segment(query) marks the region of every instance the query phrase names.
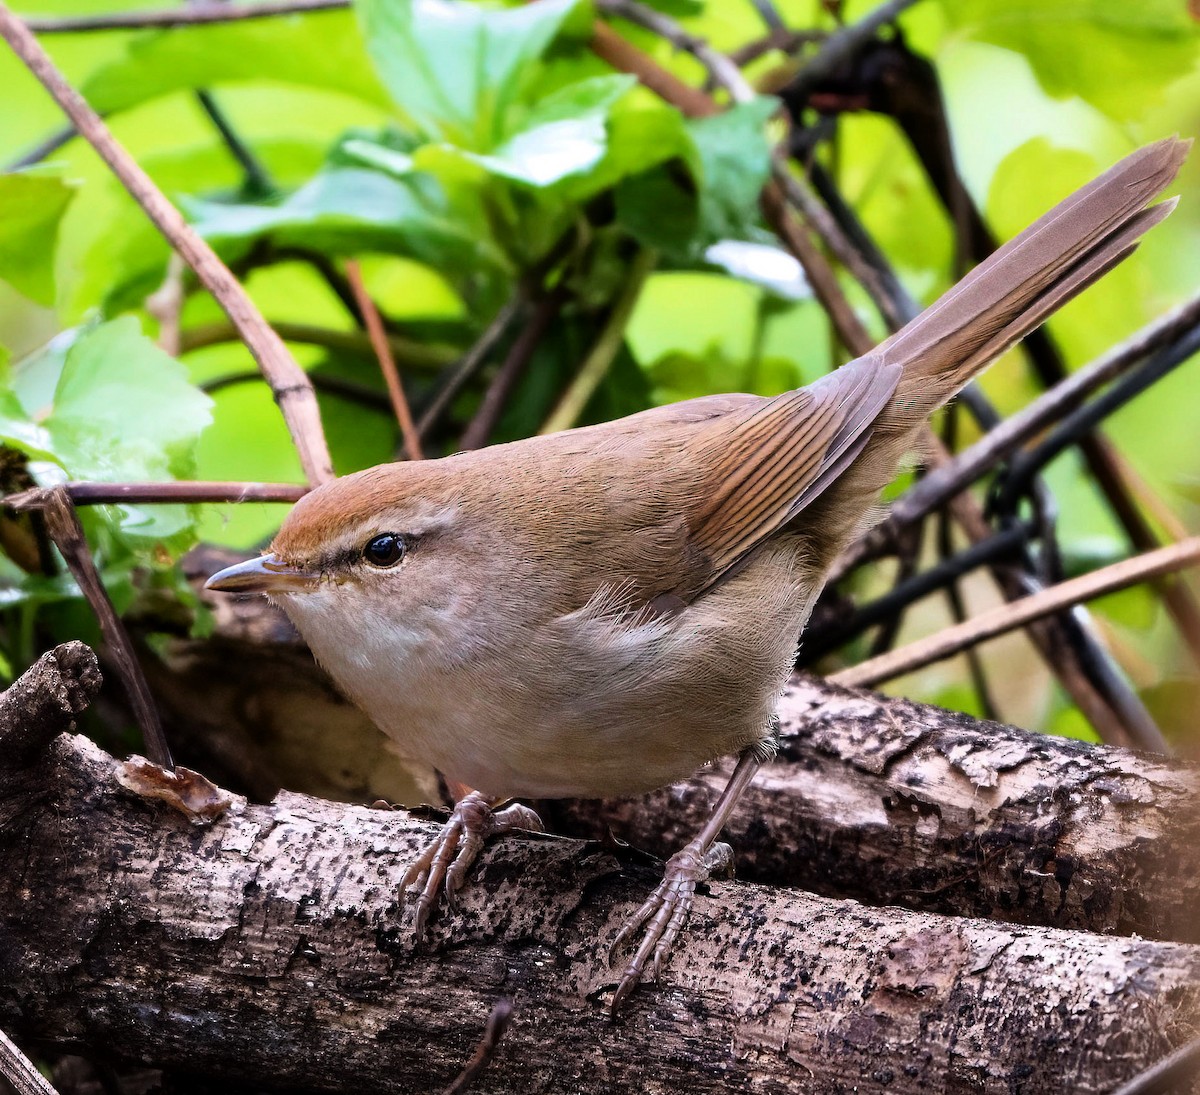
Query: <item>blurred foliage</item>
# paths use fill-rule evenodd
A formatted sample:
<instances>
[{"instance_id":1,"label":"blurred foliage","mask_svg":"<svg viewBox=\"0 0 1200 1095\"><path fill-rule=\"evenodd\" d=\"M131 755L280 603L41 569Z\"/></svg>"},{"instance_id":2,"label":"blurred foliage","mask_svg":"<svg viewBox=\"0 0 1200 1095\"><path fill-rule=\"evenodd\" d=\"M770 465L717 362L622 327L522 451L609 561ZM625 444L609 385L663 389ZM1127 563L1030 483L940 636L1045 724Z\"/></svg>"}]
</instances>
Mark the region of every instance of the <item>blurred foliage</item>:
<instances>
[{"instance_id":1,"label":"blurred foliage","mask_svg":"<svg viewBox=\"0 0 1200 1095\"><path fill-rule=\"evenodd\" d=\"M360 0L357 9L185 29L55 35L44 42L127 147L241 276L268 320L305 327L291 348L316 381L336 468L341 473L393 458L399 442L377 367L346 301L338 263L355 255L400 347L400 365L417 414L502 307L549 278L566 286L564 303L491 436L496 441L536 432L595 343L640 251L656 262L606 373L579 420L592 421L666 401L733 389L771 394L809 381L845 357L822 311L760 220L757 199L782 127L767 96L704 120L689 120L587 49L594 10L583 0L548 0L506 7L461 0ZM298 464L272 398L211 300L186 279L179 361L155 347L159 321L146 302L165 280L169 249L88 146L71 139L37 166L0 176L0 438L15 457L6 485L73 478L298 480ZM937 65L961 174L996 235L1007 239L1057 199L1141 142L1200 129L1200 38L1182 0L922 0L901 18L907 44ZM843 192L915 296L930 301L954 278L953 230L904 136L889 119L866 113L842 116L834 146L821 152ZM1200 156L1193 156L1180 181L1181 207L1135 256L1050 323L1072 366L1088 360L1200 287ZM149 586L183 589L174 561L197 538L247 549L270 538L281 507L121 507L87 512L88 534L121 605ZM1121 412L1105 427L1138 472L1187 527L1197 528L1200 470L1194 438L1200 407L1192 362ZM1136 590L1098 606L1121 660L1156 712L1178 731L1188 662L1156 598ZM1071 454L1050 469L1069 564L1080 568L1119 557L1128 550L1094 485ZM1014 721L1079 734L1080 722L1016 638L986 652L1004 715ZM32 628L64 626L36 606L72 595L72 585L0 558L1 667L18 670L32 651ZM63 124L52 103L11 55L3 53L0 162L12 163ZM724 51L762 37L762 20L747 0L656 3ZM478 381L464 388L429 439L430 453L452 452L526 311L501 341ZM961 666L950 662L897 685L925 698L973 709ZM872 6L791 0L776 5L790 27L829 31ZM984 387L1005 413L1037 392L1016 353L989 374ZM645 31L618 21L613 26L683 80L703 82L697 63ZM248 174L195 94L204 88L260 169ZM96 0L25 0L25 14L95 13ZM910 613L904 636L944 621L944 607L932 600ZM788 58L771 51L747 67L751 79L768 79ZM884 329L848 278L847 290L872 332ZM106 10L140 7L136 0L110 0Z\"/></svg>"}]
</instances>

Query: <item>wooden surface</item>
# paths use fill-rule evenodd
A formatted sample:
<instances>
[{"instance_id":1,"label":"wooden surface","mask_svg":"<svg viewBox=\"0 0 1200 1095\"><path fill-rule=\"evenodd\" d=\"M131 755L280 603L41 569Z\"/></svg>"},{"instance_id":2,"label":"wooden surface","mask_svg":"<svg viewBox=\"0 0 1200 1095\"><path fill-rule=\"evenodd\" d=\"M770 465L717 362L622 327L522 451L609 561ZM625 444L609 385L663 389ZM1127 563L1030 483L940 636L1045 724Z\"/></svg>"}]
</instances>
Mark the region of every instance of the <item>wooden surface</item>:
<instances>
[{"instance_id":1,"label":"wooden surface","mask_svg":"<svg viewBox=\"0 0 1200 1095\"><path fill-rule=\"evenodd\" d=\"M0 1022L23 1046L71 1043L105 1058L141 1061L238 1086L292 1090L422 1092L445 1087L472 1054L496 999L511 998L516 1018L476 1090L494 1092L680 1091L1105 1092L1188 1037L1196 1019L1200 947L883 908L743 882L714 882L698 901L686 944L667 965L662 984L638 989L627 1014L612 1022L605 1007L619 973L606 962L608 941L657 876L639 857L562 838L500 840L486 852L457 914L437 917L428 947L412 946L410 912L398 904L395 886L433 828L398 811L346 806L289 793L262 807L239 800L214 824L200 828L162 802L139 798L118 783L119 763L81 737L64 736L19 763L0 745L0 877L13 883L0 888Z\"/></svg>"}]
</instances>

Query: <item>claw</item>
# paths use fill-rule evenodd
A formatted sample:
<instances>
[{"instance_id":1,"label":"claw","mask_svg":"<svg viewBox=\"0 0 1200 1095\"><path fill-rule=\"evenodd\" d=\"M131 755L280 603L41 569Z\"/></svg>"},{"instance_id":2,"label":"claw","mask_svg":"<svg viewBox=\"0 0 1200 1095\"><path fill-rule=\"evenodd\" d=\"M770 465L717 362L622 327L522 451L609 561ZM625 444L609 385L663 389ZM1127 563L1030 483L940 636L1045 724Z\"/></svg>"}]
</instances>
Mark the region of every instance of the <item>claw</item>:
<instances>
[{"instance_id":1,"label":"claw","mask_svg":"<svg viewBox=\"0 0 1200 1095\"><path fill-rule=\"evenodd\" d=\"M647 959L651 959L651 970L654 981L659 979L664 961L685 924L693 903L696 886L718 872L729 869L732 864L732 850L727 844L717 843L706 851L700 841L693 841L668 861L663 880L647 900L623 925L609 949L610 965L618 948L645 926L642 940L624 972L616 990L610 1009L612 1015L616 1015L624 1001L642 979Z\"/></svg>"},{"instance_id":2,"label":"claw","mask_svg":"<svg viewBox=\"0 0 1200 1095\"><path fill-rule=\"evenodd\" d=\"M542 831L543 826L536 813L524 805L514 804L497 812L493 810L487 797L473 790L459 801L439 834L406 871L400 885L401 893L418 887L414 932L416 942L424 937L430 916L441 892L448 910L457 909L457 894L466 882L467 874L489 837L516 829Z\"/></svg>"}]
</instances>

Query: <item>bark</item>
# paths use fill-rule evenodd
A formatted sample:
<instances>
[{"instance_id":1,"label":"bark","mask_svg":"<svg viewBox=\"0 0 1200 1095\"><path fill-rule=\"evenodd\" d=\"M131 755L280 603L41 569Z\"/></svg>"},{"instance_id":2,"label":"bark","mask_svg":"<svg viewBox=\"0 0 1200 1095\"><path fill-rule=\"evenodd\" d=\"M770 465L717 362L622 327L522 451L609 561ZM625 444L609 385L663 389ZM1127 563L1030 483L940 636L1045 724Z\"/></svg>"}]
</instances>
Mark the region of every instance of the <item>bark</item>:
<instances>
[{"instance_id":1,"label":"bark","mask_svg":"<svg viewBox=\"0 0 1200 1095\"><path fill-rule=\"evenodd\" d=\"M883 909L744 883L712 883L698 900L686 946L667 965L660 985L639 989L627 1014L613 1023L604 1007L619 972L605 958L608 942L657 877L652 869L603 847L560 838L504 839L486 852L457 913L437 918L428 945L413 947L410 916L397 901L396 884L432 828L405 815L285 794L266 807L238 800L214 823L199 827L161 801L142 798L121 786L122 765L83 738L62 736L40 753L11 754L0 737L0 880L0 972L0 1025L28 1044L71 1042L97 1055L145 1061L260 1089L435 1091L454 1078L475 1049L496 999L511 997L516 1017L478 1091L793 1091L1102 1092L1135 1073L1193 1032L1200 987L1200 947Z\"/></svg>"}]
</instances>

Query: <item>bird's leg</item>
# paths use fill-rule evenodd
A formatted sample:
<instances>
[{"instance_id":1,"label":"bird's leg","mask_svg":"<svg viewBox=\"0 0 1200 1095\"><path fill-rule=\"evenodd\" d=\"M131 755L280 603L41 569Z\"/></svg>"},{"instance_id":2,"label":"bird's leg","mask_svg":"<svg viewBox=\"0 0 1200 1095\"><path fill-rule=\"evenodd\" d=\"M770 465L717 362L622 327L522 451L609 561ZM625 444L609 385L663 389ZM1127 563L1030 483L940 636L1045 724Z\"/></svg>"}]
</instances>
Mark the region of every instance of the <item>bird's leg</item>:
<instances>
[{"instance_id":1,"label":"bird's leg","mask_svg":"<svg viewBox=\"0 0 1200 1095\"><path fill-rule=\"evenodd\" d=\"M457 892L465 881L467 872L490 836L519 829L542 832L543 827L539 816L529 807L516 803L499 810L494 809L504 800L491 800L479 792L458 784L453 790L457 801L449 819L439 834L407 871L401 883L402 892L413 886L421 887L416 904L415 937L418 941L424 936L430 914L437 901L439 891L444 891L447 907L453 910Z\"/></svg>"},{"instance_id":2,"label":"bird's leg","mask_svg":"<svg viewBox=\"0 0 1200 1095\"><path fill-rule=\"evenodd\" d=\"M663 961L685 923L693 902L696 886L718 872L732 868L732 848L716 840L745 789L771 751L758 744L743 752L706 825L694 839L668 861L662 882L642 906L625 923L609 950L610 963L617 949L644 927L642 940L623 975L612 1002L611 1011L615 1015L624 1000L641 980L647 960L653 955L652 971L654 979L658 979Z\"/></svg>"}]
</instances>

